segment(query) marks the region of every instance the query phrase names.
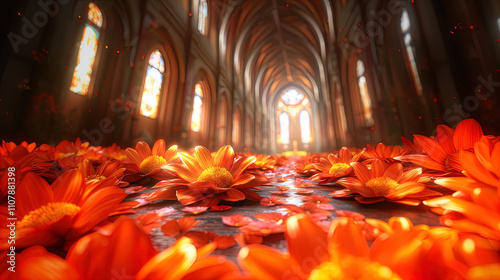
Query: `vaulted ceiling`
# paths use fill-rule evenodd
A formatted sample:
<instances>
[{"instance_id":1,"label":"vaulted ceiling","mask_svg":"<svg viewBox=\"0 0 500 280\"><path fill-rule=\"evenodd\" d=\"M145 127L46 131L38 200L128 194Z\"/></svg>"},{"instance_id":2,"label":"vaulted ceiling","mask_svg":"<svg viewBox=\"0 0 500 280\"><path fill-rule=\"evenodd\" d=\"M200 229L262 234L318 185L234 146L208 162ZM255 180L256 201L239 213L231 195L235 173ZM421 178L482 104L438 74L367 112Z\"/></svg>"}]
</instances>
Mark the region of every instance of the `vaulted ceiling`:
<instances>
[{"instance_id":1,"label":"vaulted ceiling","mask_svg":"<svg viewBox=\"0 0 500 280\"><path fill-rule=\"evenodd\" d=\"M292 85L301 89L309 95L312 100L319 101L321 97L321 92L328 92L325 88L327 51L333 45L334 35L332 9L329 1L317 0L293 0L289 1L275 0L230 1L224 7L220 36L221 56L229 69L234 68L239 84L243 85L246 92L265 108L267 104L273 103L276 94L286 87Z\"/></svg>"}]
</instances>

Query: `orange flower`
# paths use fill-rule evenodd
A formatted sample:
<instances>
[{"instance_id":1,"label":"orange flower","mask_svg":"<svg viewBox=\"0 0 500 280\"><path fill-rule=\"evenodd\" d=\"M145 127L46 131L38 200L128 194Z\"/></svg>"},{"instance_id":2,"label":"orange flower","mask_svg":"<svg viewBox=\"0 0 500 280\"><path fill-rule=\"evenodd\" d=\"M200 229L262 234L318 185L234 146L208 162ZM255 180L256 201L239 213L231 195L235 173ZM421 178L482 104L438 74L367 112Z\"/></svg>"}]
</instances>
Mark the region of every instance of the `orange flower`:
<instances>
[{"instance_id":1,"label":"orange flower","mask_svg":"<svg viewBox=\"0 0 500 280\"><path fill-rule=\"evenodd\" d=\"M474 232L490 240L498 250L500 247L500 184L499 175L500 143L494 144L484 136L481 141L475 144L474 153L464 151L461 162L466 172L463 172L469 177L460 177L444 178L436 180L435 183L439 185L444 186L455 191L454 195L423 201L427 206L434 207L433 210L443 214L441 218L441 223L448 226L464 232Z\"/></svg>"},{"instance_id":2,"label":"orange flower","mask_svg":"<svg viewBox=\"0 0 500 280\"><path fill-rule=\"evenodd\" d=\"M310 177L318 172L315 167L314 164L319 163L320 158L322 158L318 155L310 155L312 156L305 157L299 162L295 164L295 172L300 176Z\"/></svg>"},{"instance_id":3,"label":"orange flower","mask_svg":"<svg viewBox=\"0 0 500 280\"><path fill-rule=\"evenodd\" d=\"M482 127L474 119L467 119L460 122L456 130L444 125L437 126L436 135L437 140L427 137L419 135L414 135L416 142L425 150L426 154L410 154L396 158L402 161L408 161L429 169L443 171L447 171L454 170L459 172L463 172L463 167L460 163L460 155L465 150L473 148L475 143L479 141L483 135Z\"/></svg>"},{"instance_id":4,"label":"orange flower","mask_svg":"<svg viewBox=\"0 0 500 280\"><path fill-rule=\"evenodd\" d=\"M231 146L227 146L220 148L214 158L207 149L201 146L196 146L193 156L183 152L177 154L185 165L170 165L165 168L174 173L179 179L168 180L157 183L154 188L164 188L155 192L150 195L150 200L164 199L169 200L177 199L184 205L188 205L196 203L208 207L216 205L222 200L231 201L239 201L248 198L254 201L260 201L261 197L251 189L253 189L268 182L267 178L264 175L245 173L246 168L255 161L255 157L251 156L242 157L234 161L235 155Z\"/></svg>"},{"instance_id":5,"label":"orange flower","mask_svg":"<svg viewBox=\"0 0 500 280\"><path fill-rule=\"evenodd\" d=\"M494 143L488 138L484 136L474 146L474 152L467 151L462 154L461 163L465 170L467 176L478 182L500 189L500 142Z\"/></svg>"},{"instance_id":6,"label":"orange flower","mask_svg":"<svg viewBox=\"0 0 500 280\"><path fill-rule=\"evenodd\" d=\"M3 157L10 156L14 151L17 147L23 147L29 153L33 152L34 151L36 147L36 143L34 142L30 144L29 144L25 141L24 141L19 145L17 145L13 142L6 142L2 139L2 144L0 147L0 156Z\"/></svg>"},{"instance_id":7,"label":"orange flower","mask_svg":"<svg viewBox=\"0 0 500 280\"><path fill-rule=\"evenodd\" d=\"M64 158L72 155L79 156L83 155L86 153L90 143L86 142L82 143L81 139L77 138L74 143L67 140L65 140L61 141L55 148L54 153L52 157L55 159L60 158Z\"/></svg>"},{"instance_id":8,"label":"orange flower","mask_svg":"<svg viewBox=\"0 0 500 280\"><path fill-rule=\"evenodd\" d=\"M321 172L311 177L311 180L317 181L321 181L323 183L327 183L334 182L341 178L349 175L352 170L351 165L353 162L357 162L363 153L363 151L359 152L354 155L350 152L348 148L344 147L339 151L339 156L332 154L328 155L327 159L321 158L320 163L312 164L316 169Z\"/></svg>"},{"instance_id":9,"label":"orange flower","mask_svg":"<svg viewBox=\"0 0 500 280\"><path fill-rule=\"evenodd\" d=\"M260 154L256 156L256 161L250 165L247 169L250 170L256 169L259 170L264 170L274 169L274 166L276 161L269 156L271 155L264 155Z\"/></svg>"},{"instance_id":10,"label":"orange flower","mask_svg":"<svg viewBox=\"0 0 500 280\"><path fill-rule=\"evenodd\" d=\"M430 227L423 225L413 227L403 222L403 224L397 224L391 233L386 233L374 241L370 250L372 258L380 263L389 267L404 279L467 279L493 279L497 278L500 265L500 258L497 251L492 248L483 238L472 234L461 234L455 230L444 227ZM466 276L478 275L480 271L483 277L476 278L470 278ZM496 272L489 270L497 268Z\"/></svg>"},{"instance_id":11,"label":"orange flower","mask_svg":"<svg viewBox=\"0 0 500 280\"><path fill-rule=\"evenodd\" d=\"M301 214L287 219L285 236L287 241L289 253L284 253L272 248L257 244L249 245L241 249L238 255L238 261L241 267L257 279L308 279L312 280L319 279L400 279L391 269L371 260L369 256L369 248L360 231L351 219L339 218L332 224L329 234L325 233L308 215Z\"/></svg>"},{"instance_id":12,"label":"orange flower","mask_svg":"<svg viewBox=\"0 0 500 280\"><path fill-rule=\"evenodd\" d=\"M159 253L154 248L148 235L131 219L123 219L116 222L108 233L93 233L82 238L75 243L68 253L65 260L53 254L49 253L43 248L38 246L29 248L19 254L16 263L16 273L6 271L0 275L1 279L140 279L208 279L219 279L227 275L232 275L238 272L238 267L232 262L221 256L208 256L216 247L215 242L197 250L190 239L182 238L170 247Z\"/></svg>"},{"instance_id":13,"label":"orange flower","mask_svg":"<svg viewBox=\"0 0 500 280\"><path fill-rule=\"evenodd\" d=\"M288 254L263 245L249 245L241 249L238 255L238 261L244 270L259 279L435 279L464 279L466 275L479 275L483 272L487 279L494 279L495 272L486 269L496 269L500 266L498 253L492 249L480 238L474 235L457 235L456 231L442 227L430 228L426 226L420 226L387 234L375 240L371 248L369 248L359 226L350 218L342 217L334 219L327 233L309 217L303 214L291 217L287 220L285 235L288 246Z\"/></svg>"},{"instance_id":14,"label":"orange flower","mask_svg":"<svg viewBox=\"0 0 500 280\"><path fill-rule=\"evenodd\" d=\"M363 163L353 163L354 172L357 178L343 178L337 182L346 188L350 191L338 191L333 193L333 197L341 197L354 194L357 201L361 203L374 203L386 200L409 205L418 206L422 199L440 195L441 193L427 189L418 180L422 171L421 169L414 169L404 172L402 164L398 163L394 163L390 166L386 163L380 160L376 160L372 163L370 171Z\"/></svg>"},{"instance_id":15,"label":"orange flower","mask_svg":"<svg viewBox=\"0 0 500 280\"><path fill-rule=\"evenodd\" d=\"M410 152L406 148L399 146L387 146L383 143L379 143L375 148L369 144L367 144L366 149L362 156L363 160L369 160L369 161L377 159L382 160L389 163L394 162L396 157L404 155Z\"/></svg>"},{"instance_id":16,"label":"orange flower","mask_svg":"<svg viewBox=\"0 0 500 280\"><path fill-rule=\"evenodd\" d=\"M123 161L127 160L127 156L125 152L126 151L122 149L115 143L114 142L111 146L104 148L99 152L109 159L114 159L119 161Z\"/></svg>"},{"instance_id":17,"label":"orange flower","mask_svg":"<svg viewBox=\"0 0 500 280\"><path fill-rule=\"evenodd\" d=\"M22 248L34 245L50 246L62 241L71 241L80 237L105 220L112 214L120 208L120 203L126 196L123 190L112 185L108 179L87 186L80 170L69 170L58 178L51 186L39 176L29 173L18 183L16 191L16 248ZM0 243L0 250L4 250L10 246L7 239L9 233L9 229L0 229L1 236Z\"/></svg>"},{"instance_id":18,"label":"orange flower","mask_svg":"<svg viewBox=\"0 0 500 280\"><path fill-rule=\"evenodd\" d=\"M131 163L126 165L127 169L129 173L126 177L126 181L132 182L146 176L150 176L159 180L172 178L172 175L164 168L176 160L177 145L174 145L167 149L164 139L159 139L154 143L152 150L146 142L140 141L137 143L135 149L128 148L124 151Z\"/></svg>"},{"instance_id":19,"label":"orange flower","mask_svg":"<svg viewBox=\"0 0 500 280\"><path fill-rule=\"evenodd\" d=\"M126 169L120 162L108 160L104 162L95 170L92 164L89 159L84 159L78 166L82 173L86 181L96 180L99 181L109 178L114 178L115 182L114 185L121 187L125 187L130 185L126 182L121 181L123 174Z\"/></svg>"}]
</instances>

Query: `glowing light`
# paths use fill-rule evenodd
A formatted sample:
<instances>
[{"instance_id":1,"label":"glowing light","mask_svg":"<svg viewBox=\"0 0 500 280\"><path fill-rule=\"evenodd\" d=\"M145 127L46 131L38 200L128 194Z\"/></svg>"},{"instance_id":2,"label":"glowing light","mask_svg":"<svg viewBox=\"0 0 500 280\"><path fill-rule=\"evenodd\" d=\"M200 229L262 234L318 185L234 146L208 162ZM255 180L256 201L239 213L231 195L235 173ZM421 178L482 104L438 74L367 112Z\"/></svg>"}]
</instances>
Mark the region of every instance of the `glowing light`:
<instances>
[{"instance_id":1,"label":"glowing light","mask_svg":"<svg viewBox=\"0 0 500 280\"><path fill-rule=\"evenodd\" d=\"M199 132L201 129L201 118L202 114L203 98L203 93L200 82L199 83L195 85L195 93L193 103L193 108L191 120L191 130L195 132Z\"/></svg>"},{"instance_id":2,"label":"glowing light","mask_svg":"<svg viewBox=\"0 0 500 280\"><path fill-rule=\"evenodd\" d=\"M151 53L149 60L149 65L147 70L146 75L140 109L140 115L154 119L156 119L158 112L158 106L162 88L163 78L163 74L165 70L164 60L163 59L160 50L156 50Z\"/></svg>"},{"instance_id":3,"label":"glowing light","mask_svg":"<svg viewBox=\"0 0 500 280\"><path fill-rule=\"evenodd\" d=\"M73 78L71 83L70 90L76 93L83 95L87 95L93 71L93 66L95 59L97 48L99 36L99 32L93 27L87 24L86 24L81 42L77 60L77 64L74 71Z\"/></svg>"},{"instance_id":4,"label":"glowing light","mask_svg":"<svg viewBox=\"0 0 500 280\"><path fill-rule=\"evenodd\" d=\"M290 89L281 96L282 101L287 105L296 105L300 103L304 98L305 97L303 93L301 93L294 89Z\"/></svg>"},{"instance_id":5,"label":"glowing light","mask_svg":"<svg viewBox=\"0 0 500 280\"><path fill-rule=\"evenodd\" d=\"M474 253L475 249L475 242L471 239L467 238L469 239L464 240L463 244L462 242L462 248L465 253L470 254Z\"/></svg>"},{"instance_id":6,"label":"glowing light","mask_svg":"<svg viewBox=\"0 0 500 280\"><path fill-rule=\"evenodd\" d=\"M284 113L281 113L279 117L280 127L280 132L281 140L282 144L286 145L290 143L289 127L290 123L289 117L287 113L283 112Z\"/></svg>"},{"instance_id":7,"label":"glowing light","mask_svg":"<svg viewBox=\"0 0 500 280\"><path fill-rule=\"evenodd\" d=\"M208 5L206 0L200 0L199 4L198 13L198 30L199 30L201 34L205 35L206 33L206 23L208 15Z\"/></svg>"},{"instance_id":8,"label":"glowing light","mask_svg":"<svg viewBox=\"0 0 500 280\"><path fill-rule=\"evenodd\" d=\"M299 117L300 121L301 137L302 143L310 143L311 139L311 135L310 120L309 112L305 110L302 110Z\"/></svg>"},{"instance_id":9,"label":"glowing light","mask_svg":"<svg viewBox=\"0 0 500 280\"><path fill-rule=\"evenodd\" d=\"M102 26L103 21L103 17L102 13L98 7L93 3L90 3L89 6L88 17L89 21L90 21L98 27L101 28Z\"/></svg>"},{"instance_id":10,"label":"glowing light","mask_svg":"<svg viewBox=\"0 0 500 280\"><path fill-rule=\"evenodd\" d=\"M77 61L70 86L70 90L81 95L86 95L88 94L91 78L93 71L93 67L97 51L98 42L100 34L99 30L102 26L103 20L103 15L99 8L95 4L91 3L89 5L88 17L89 21L85 26L77 58Z\"/></svg>"}]
</instances>

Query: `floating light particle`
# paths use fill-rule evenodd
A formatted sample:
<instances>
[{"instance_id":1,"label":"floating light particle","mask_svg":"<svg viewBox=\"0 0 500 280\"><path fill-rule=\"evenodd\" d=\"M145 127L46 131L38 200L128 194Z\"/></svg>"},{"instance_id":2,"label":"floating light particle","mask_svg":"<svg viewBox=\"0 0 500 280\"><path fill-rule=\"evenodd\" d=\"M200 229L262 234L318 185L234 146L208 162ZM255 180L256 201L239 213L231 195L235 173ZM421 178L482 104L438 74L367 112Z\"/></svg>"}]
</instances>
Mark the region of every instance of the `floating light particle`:
<instances>
[{"instance_id":1,"label":"floating light particle","mask_svg":"<svg viewBox=\"0 0 500 280\"><path fill-rule=\"evenodd\" d=\"M192 17L192 13L189 13L189 17Z\"/></svg>"},{"instance_id":2,"label":"floating light particle","mask_svg":"<svg viewBox=\"0 0 500 280\"><path fill-rule=\"evenodd\" d=\"M437 98L433 98L433 102L436 103L437 103L438 99L437 101Z\"/></svg>"}]
</instances>

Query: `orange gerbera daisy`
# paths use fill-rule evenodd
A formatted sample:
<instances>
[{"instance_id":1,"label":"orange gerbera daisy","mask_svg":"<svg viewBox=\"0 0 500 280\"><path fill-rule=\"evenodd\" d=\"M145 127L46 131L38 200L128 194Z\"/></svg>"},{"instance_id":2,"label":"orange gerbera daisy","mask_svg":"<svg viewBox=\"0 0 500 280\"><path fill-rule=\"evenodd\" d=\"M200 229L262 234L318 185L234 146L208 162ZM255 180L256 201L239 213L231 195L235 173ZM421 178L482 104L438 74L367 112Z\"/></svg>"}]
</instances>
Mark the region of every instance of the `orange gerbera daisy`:
<instances>
[{"instance_id":1,"label":"orange gerbera daisy","mask_svg":"<svg viewBox=\"0 0 500 280\"><path fill-rule=\"evenodd\" d=\"M424 204L430 207L439 207L442 214L441 223L447 226L466 232L474 232L494 242L496 248L500 249L500 196L499 192L487 187L475 185L478 184L470 181L465 177L463 181L458 178L447 178L436 180L436 184L450 187L450 184L460 184L459 186L476 186L469 191L463 190L456 192L460 195L446 196L432 199L424 201Z\"/></svg>"},{"instance_id":2,"label":"orange gerbera daisy","mask_svg":"<svg viewBox=\"0 0 500 280\"><path fill-rule=\"evenodd\" d=\"M219 279L228 274L238 273L238 268L236 264L221 256L208 256L216 247L217 243L212 243L197 250L189 238L182 238L170 247L159 253L154 248L148 235L132 219L120 219L105 233L93 233L82 238L75 243L68 253L65 260L46 251L43 247L37 246L31 247L18 254L16 273L8 271L0 274L1 279L140 279Z\"/></svg>"},{"instance_id":3,"label":"orange gerbera daisy","mask_svg":"<svg viewBox=\"0 0 500 280\"><path fill-rule=\"evenodd\" d=\"M36 147L36 143L34 142L30 144L29 144L25 141L24 140L21 144L17 145L13 142L6 142L2 140L2 144L0 147L0 155L1 157L8 156L19 146L20 146L26 149L28 153L30 153L34 151Z\"/></svg>"},{"instance_id":4,"label":"orange gerbera daisy","mask_svg":"<svg viewBox=\"0 0 500 280\"><path fill-rule=\"evenodd\" d=\"M425 201L424 204L433 207L438 207L439 212L443 214L440 221L445 225L466 232L474 232L490 240L498 250L500 247L500 174L499 170L500 148L500 143L493 145L491 141L484 136L483 139L475 144L474 153L470 152L464 152L461 163L466 170L465 174L469 177L458 177L438 179L435 183L456 191L452 196L446 196Z\"/></svg>"},{"instance_id":5,"label":"orange gerbera daisy","mask_svg":"<svg viewBox=\"0 0 500 280\"><path fill-rule=\"evenodd\" d=\"M164 188L150 195L150 200L164 199L169 200L177 199L184 205L188 205L198 203L202 206L210 207L218 204L220 200L233 201L239 201L247 198L259 202L261 198L257 193L252 190L268 182L267 178L264 175L245 173L246 168L255 161L255 157L251 156L242 157L236 160L233 148L230 146L225 146L219 149L216 155L212 156L208 150L201 146L197 146L194 152L194 156L183 152L177 154L185 165L170 165L165 168L176 175L178 179L162 181L156 184L154 188Z\"/></svg>"},{"instance_id":6,"label":"orange gerbera daisy","mask_svg":"<svg viewBox=\"0 0 500 280\"><path fill-rule=\"evenodd\" d=\"M135 149L129 148L125 149L125 153L131 162L132 163L126 165L129 174L126 175L125 180L131 182L135 181L146 176L150 176L156 179L160 180L172 178L172 175L164 168L177 159L177 145L174 145L167 149L164 139L160 139L155 142L152 149L150 147L145 141L139 141L136 145Z\"/></svg>"},{"instance_id":7,"label":"orange gerbera daisy","mask_svg":"<svg viewBox=\"0 0 500 280\"><path fill-rule=\"evenodd\" d=\"M406 148L399 146L387 146L382 143L378 143L376 148L367 143L366 149L362 156L362 159L371 161L377 159L382 160L389 163L394 162L396 157L404 155L410 152Z\"/></svg>"},{"instance_id":8,"label":"orange gerbera daisy","mask_svg":"<svg viewBox=\"0 0 500 280\"><path fill-rule=\"evenodd\" d=\"M454 170L459 172L463 172L463 167L460 162L460 154L465 150L473 148L475 143L479 141L483 135L482 129L478 122L473 119L467 119L460 122L455 130L445 125L438 125L436 131L436 140L429 137L418 135L414 135L416 142L425 150L426 154L410 154L396 158L402 161L408 161L429 169L441 171L447 171Z\"/></svg>"},{"instance_id":9,"label":"orange gerbera daisy","mask_svg":"<svg viewBox=\"0 0 500 280\"><path fill-rule=\"evenodd\" d=\"M51 186L42 178L32 173L28 173L17 185L16 194L16 208L15 212L16 224L15 228L16 234L16 248L22 248L34 245L50 246L64 240L69 241L77 239L88 232L94 227L105 220L114 212L120 208L120 202L127 196L122 189L111 185L109 180L105 180L87 187L80 170L73 169L68 171L59 177ZM10 246L7 239L10 235L9 229L1 228L0 250L4 250ZM8 213L1 213L7 217L14 218Z\"/></svg>"},{"instance_id":10,"label":"orange gerbera daisy","mask_svg":"<svg viewBox=\"0 0 500 280\"><path fill-rule=\"evenodd\" d=\"M307 215L302 214L287 218L285 236L287 241L289 253L284 253L272 248L263 245L255 244L249 245L241 249L238 255L238 261L242 268L256 278L264 280L273 279L308 279L312 280L321 279L401 279L389 268L369 258L369 248L357 225L351 220L347 218L339 218L332 224L329 235Z\"/></svg>"},{"instance_id":11,"label":"orange gerbera daisy","mask_svg":"<svg viewBox=\"0 0 500 280\"><path fill-rule=\"evenodd\" d=\"M96 170L88 159L84 159L78 166L84 176L86 181L95 180L100 181L109 178L114 178L115 180L114 185L121 187L125 187L129 185L127 182L121 181L123 177L124 172L126 169L120 162L108 160L102 163Z\"/></svg>"},{"instance_id":12,"label":"orange gerbera daisy","mask_svg":"<svg viewBox=\"0 0 500 280\"><path fill-rule=\"evenodd\" d=\"M474 145L474 152L467 151L462 154L461 163L466 172L465 171L466 176L484 184L500 189L500 142L493 143L489 138L483 136L479 142Z\"/></svg>"},{"instance_id":13,"label":"orange gerbera daisy","mask_svg":"<svg viewBox=\"0 0 500 280\"><path fill-rule=\"evenodd\" d=\"M110 146L102 149L99 153L110 159L114 159L119 161L123 161L127 159L127 155L125 154L125 150L121 149L116 143L114 143Z\"/></svg>"},{"instance_id":14,"label":"orange gerbera daisy","mask_svg":"<svg viewBox=\"0 0 500 280\"><path fill-rule=\"evenodd\" d=\"M254 169L261 170L265 171L266 170L274 169L274 166L276 161L268 155L264 155L260 154L256 156L256 161L250 165L247 169L250 170Z\"/></svg>"},{"instance_id":15,"label":"orange gerbera daisy","mask_svg":"<svg viewBox=\"0 0 500 280\"><path fill-rule=\"evenodd\" d=\"M316 169L321 172L311 177L311 180L318 181L322 183L329 183L334 182L343 177L347 176L351 173L352 169L351 167L352 163L357 162L363 153L365 151L361 151L353 155L349 149L343 146L339 152L339 156L332 154L328 155L327 159L321 158L319 163L312 164Z\"/></svg>"},{"instance_id":16,"label":"orange gerbera daisy","mask_svg":"<svg viewBox=\"0 0 500 280\"><path fill-rule=\"evenodd\" d=\"M318 154L312 154L314 155L307 156L302 158L299 162L295 164L295 169L296 173L300 176L310 177L318 172L315 167L314 164L319 163L321 156Z\"/></svg>"},{"instance_id":17,"label":"orange gerbera daisy","mask_svg":"<svg viewBox=\"0 0 500 280\"><path fill-rule=\"evenodd\" d=\"M428 189L422 184L417 181L423 171L419 168L403 172L403 166L399 163L394 163L390 166L382 160L376 160L372 163L370 171L363 163L353 163L354 172L357 178L345 178L341 179L337 182L348 189L331 193L335 197L342 197L354 194L357 201L363 203L374 203L386 200L409 205L418 206L423 199L441 195L441 193Z\"/></svg>"}]
</instances>

